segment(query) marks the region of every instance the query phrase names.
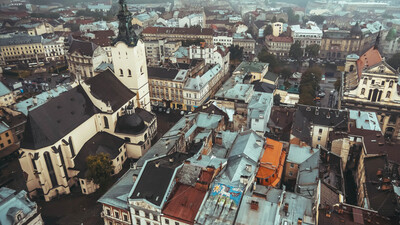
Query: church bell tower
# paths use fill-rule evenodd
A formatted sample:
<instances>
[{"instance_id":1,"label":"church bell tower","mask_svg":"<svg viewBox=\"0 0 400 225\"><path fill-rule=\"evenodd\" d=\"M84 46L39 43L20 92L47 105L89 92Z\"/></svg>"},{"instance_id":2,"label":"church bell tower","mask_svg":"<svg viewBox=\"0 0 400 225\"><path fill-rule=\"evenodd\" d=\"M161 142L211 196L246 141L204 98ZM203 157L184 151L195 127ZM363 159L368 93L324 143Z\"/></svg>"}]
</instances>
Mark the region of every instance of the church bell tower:
<instances>
[{"instance_id":1,"label":"church bell tower","mask_svg":"<svg viewBox=\"0 0 400 225\"><path fill-rule=\"evenodd\" d=\"M132 21L132 15L128 10L125 0L119 0L120 10L117 16L119 21L118 36L113 40L111 50L114 69L115 76L127 87L136 94L137 100L137 106L150 111L151 109L150 102L147 67L144 42L139 38L134 31L131 21Z\"/></svg>"}]
</instances>

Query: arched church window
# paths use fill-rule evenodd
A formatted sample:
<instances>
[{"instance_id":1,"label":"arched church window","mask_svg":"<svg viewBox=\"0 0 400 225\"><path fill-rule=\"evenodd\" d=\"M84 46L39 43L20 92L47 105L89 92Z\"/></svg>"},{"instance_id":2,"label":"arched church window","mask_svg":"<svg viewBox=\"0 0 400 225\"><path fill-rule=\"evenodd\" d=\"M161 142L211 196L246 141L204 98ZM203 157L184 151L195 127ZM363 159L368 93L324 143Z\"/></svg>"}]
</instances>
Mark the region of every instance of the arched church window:
<instances>
[{"instance_id":1,"label":"arched church window","mask_svg":"<svg viewBox=\"0 0 400 225\"><path fill-rule=\"evenodd\" d=\"M120 76L123 76L123 71L124 70L120 69Z\"/></svg>"},{"instance_id":2,"label":"arched church window","mask_svg":"<svg viewBox=\"0 0 400 225\"><path fill-rule=\"evenodd\" d=\"M132 75L131 71L132 70L128 69L128 76L131 77Z\"/></svg>"}]
</instances>

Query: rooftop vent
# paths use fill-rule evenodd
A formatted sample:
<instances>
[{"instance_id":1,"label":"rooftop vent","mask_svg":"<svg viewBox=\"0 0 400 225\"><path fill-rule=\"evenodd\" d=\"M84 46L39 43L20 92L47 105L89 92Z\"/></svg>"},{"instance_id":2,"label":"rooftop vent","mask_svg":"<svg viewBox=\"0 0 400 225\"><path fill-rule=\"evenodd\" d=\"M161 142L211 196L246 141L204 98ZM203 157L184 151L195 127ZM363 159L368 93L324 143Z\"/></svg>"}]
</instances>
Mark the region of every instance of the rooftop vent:
<instances>
[{"instance_id":1,"label":"rooftop vent","mask_svg":"<svg viewBox=\"0 0 400 225\"><path fill-rule=\"evenodd\" d=\"M155 165L156 168L159 168L160 164L158 161Z\"/></svg>"}]
</instances>

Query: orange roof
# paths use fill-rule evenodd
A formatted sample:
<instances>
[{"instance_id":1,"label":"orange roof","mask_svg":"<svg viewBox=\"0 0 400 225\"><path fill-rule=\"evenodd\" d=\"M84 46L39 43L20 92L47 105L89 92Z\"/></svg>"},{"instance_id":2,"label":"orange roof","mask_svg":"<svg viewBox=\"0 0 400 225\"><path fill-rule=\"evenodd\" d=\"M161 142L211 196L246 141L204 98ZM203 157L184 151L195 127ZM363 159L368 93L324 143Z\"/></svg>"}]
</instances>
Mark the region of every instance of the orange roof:
<instances>
[{"instance_id":1,"label":"orange roof","mask_svg":"<svg viewBox=\"0 0 400 225\"><path fill-rule=\"evenodd\" d=\"M264 185L275 186L279 183L283 169L284 159L285 161L286 154L283 150L283 145L281 142L270 139L267 138L265 150L263 155L260 161L260 166L258 171L256 177L262 180L261 184Z\"/></svg>"},{"instance_id":2,"label":"orange roof","mask_svg":"<svg viewBox=\"0 0 400 225\"><path fill-rule=\"evenodd\" d=\"M293 43L293 38L291 37L276 37L272 35L268 35L267 37L266 35L266 40L272 42L282 42Z\"/></svg>"},{"instance_id":3,"label":"orange roof","mask_svg":"<svg viewBox=\"0 0 400 225\"><path fill-rule=\"evenodd\" d=\"M357 61L357 70L359 78L361 77L362 71L363 69L374 65L381 62L382 60L382 58L378 50L373 47L372 46L369 50L362 55L360 57Z\"/></svg>"}]
</instances>

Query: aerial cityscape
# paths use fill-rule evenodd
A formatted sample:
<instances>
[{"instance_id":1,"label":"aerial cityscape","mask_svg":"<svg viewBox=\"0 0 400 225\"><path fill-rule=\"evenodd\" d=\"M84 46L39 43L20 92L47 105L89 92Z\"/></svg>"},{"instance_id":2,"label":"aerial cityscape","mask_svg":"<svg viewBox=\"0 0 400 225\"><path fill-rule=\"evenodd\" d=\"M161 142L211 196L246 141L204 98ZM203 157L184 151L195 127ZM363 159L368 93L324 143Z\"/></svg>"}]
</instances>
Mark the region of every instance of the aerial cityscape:
<instances>
[{"instance_id":1,"label":"aerial cityscape","mask_svg":"<svg viewBox=\"0 0 400 225\"><path fill-rule=\"evenodd\" d=\"M87 0L0 0L0 225L306 225L400 225L400 0Z\"/></svg>"}]
</instances>

